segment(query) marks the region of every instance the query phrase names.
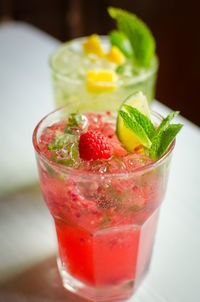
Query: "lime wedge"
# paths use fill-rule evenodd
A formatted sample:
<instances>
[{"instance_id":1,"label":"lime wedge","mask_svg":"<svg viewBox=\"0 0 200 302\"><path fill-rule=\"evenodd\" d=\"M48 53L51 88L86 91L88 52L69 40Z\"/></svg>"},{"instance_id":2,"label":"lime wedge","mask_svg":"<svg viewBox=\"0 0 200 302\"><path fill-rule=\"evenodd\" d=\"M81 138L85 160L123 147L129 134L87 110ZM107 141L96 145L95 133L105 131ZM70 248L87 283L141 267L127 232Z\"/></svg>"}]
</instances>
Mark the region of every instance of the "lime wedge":
<instances>
[{"instance_id":1,"label":"lime wedge","mask_svg":"<svg viewBox=\"0 0 200 302\"><path fill-rule=\"evenodd\" d=\"M117 21L117 25L119 30L125 34L129 41L132 47L134 58L135 63L139 66L146 67L150 67L152 59L155 53L155 49L156 47L154 38L150 30L146 24L140 19L135 15L125 10L119 9L120 8L109 7L108 12L111 17Z\"/></svg>"},{"instance_id":2,"label":"lime wedge","mask_svg":"<svg viewBox=\"0 0 200 302\"><path fill-rule=\"evenodd\" d=\"M117 121L117 135L122 144L128 152L133 152L135 148L142 144L143 145L149 144L148 143L148 139L145 134L141 133L140 132L140 136L137 135L131 130L125 126L124 121L120 114L118 114ZM140 91L134 93L127 98L122 105L120 109L121 110L126 112L126 110L123 105L128 105L133 107L135 108L150 119L150 113L146 96Z\"/></svg>"},{"instance_id":3,"label":"lime wedge","mask_svg":"<svg viewBox=\"0 0 200 302\"><path fill-rule=\"evenodd\" d=\"M129 41L123 32L116 30L114 30L109 33L109 39L110 37L111 44L117 46L121 51L127 58L131 58L132 54L132 50L131 45Z\"/></svg>"}]
</instances>

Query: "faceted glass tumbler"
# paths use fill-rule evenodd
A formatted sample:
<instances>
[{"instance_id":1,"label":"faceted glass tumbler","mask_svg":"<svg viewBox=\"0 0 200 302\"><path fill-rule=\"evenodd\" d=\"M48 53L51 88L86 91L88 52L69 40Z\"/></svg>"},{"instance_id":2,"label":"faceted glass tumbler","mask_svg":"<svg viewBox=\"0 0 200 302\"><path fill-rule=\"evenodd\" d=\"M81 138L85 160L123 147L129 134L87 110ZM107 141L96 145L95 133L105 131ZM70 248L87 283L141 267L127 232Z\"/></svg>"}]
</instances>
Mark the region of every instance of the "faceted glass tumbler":
<instances>
[{"instance_id":1,"label":"faceted glass tumbler","mask_svg":"<svg viewBox=\"0 0 200 302\"><path fill-rule=\"evenodd\" d=\"M54 220L57 235L58 249L58 268L65 288L78 295L93 301L113 301L129 298L134 292L146 274L149 266L160 207L165 194L171 157L175 142L173 142L167 152L158 160L150 164L132 171L119 172L114 174L98 174L85 172L58 164L44 156L40 149L39 138L44 128L67 117L72 112L100 112L116 110L118 102L100 101L96 100L68 105L49 114L36 127L33 136L33 141L35 149L40 179L40 185L44 198ZM152 120L158 125L162 118L157 114L152 112Z\"/></svg>"}]
</instances>

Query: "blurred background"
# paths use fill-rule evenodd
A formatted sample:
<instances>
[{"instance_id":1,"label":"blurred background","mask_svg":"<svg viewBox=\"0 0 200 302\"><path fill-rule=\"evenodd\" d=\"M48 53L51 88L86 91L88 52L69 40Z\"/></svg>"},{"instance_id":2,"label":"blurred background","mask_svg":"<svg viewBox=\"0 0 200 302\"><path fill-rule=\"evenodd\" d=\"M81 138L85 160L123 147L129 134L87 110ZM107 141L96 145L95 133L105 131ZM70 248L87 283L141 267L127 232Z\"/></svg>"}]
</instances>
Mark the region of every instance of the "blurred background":
<instances>
[{"instance_id":1,"label":"blurred background","mask_svg":"<svg viewBox=\"0 0 200 302\"><path fill-rule=\"evenodd\" d=\"M160 66L158 78L156 98L163 103L173 109L179 109L182 115L198 125L200 125L199 113L197 109L199 102L199 96L200 52L199 15L199 0L184 1L178 0L159 1L161 0L125 0L121 1L117 0L41 0L0 0L0 18L1 22L12 20L24 21L33 25L60 40L65 41L76 37L88 35L94 33L105 34L115 27L114 23L108 15L106 8L110 5L126 9L136 14L145 21L152 31L157 42L157 53L160 59Z\"/></svg>"}]
</instances>

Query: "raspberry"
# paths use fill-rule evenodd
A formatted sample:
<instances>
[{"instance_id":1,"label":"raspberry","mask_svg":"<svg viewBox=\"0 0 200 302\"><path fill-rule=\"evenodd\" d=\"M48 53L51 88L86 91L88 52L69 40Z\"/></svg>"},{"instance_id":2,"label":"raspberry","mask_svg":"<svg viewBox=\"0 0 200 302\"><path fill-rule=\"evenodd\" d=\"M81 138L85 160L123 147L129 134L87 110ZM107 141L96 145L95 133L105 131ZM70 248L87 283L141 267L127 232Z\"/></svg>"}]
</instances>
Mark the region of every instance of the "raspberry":
<instances>
[{"instance_id":1,"label":"raspberry","mask_svg":"<svg viewBox=\"0 0 200 302\"><path fill-rule=\"evenodd\" d=\"M101 134L100 132L96 131L88 131L80 136L79 147L79 152L81 159L88 161L91 160L104 159L108 159L112 156L112 151L110 145L108 144L107 137Z\"/></svg>"}]
</instances>

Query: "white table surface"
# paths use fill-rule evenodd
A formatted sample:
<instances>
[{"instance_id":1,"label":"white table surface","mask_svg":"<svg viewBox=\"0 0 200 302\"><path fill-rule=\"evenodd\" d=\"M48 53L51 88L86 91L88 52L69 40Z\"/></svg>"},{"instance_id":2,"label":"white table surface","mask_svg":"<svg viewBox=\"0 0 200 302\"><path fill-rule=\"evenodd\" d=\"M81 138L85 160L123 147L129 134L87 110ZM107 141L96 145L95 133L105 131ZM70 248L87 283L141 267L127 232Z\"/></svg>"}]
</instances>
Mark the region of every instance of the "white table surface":
<instances>
[{"instance_id":1,"label":"white table surface","mask_svg":"<svg viewBox=\"0 0 200 302\"><path fill-rule=\"evenodd\" d=\"M34 187L19 189L37 182L37 172L31 138L33 128L42 116L53 109L53 100L48 63L49 56L60 42L29 25L24 23L13 23L0 24L0 100L1 104L0 115L0 165L1 169L0 180L0 282L10 281L19 274L26 271L38 263L55 254L56 250L53 227L50 216L42 199L39 189ZM200 180L200 161L199 157L200 143L200 137L199 128L187 120L181 117L177 117L176 122L184 123L184 127L178 136L171 167L168 189L159 220L150 272L137 292L129 301L134 302L195 302L200 301L200 196L199 192ZM155 101L152 108L164 115L170 112L168 108ZM7 301L45 301L41 299L31 300L18 295L19 300L11 299ZM71 298L67 297L65 301L72 302ZM0 292L0 301L6 301L1 299L1 289ZM13 190L18 187L17 193Z\"/></svg>"}]
</instances>

